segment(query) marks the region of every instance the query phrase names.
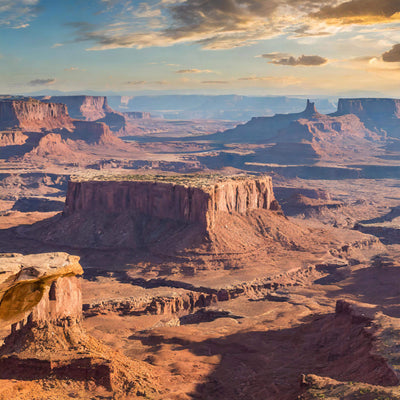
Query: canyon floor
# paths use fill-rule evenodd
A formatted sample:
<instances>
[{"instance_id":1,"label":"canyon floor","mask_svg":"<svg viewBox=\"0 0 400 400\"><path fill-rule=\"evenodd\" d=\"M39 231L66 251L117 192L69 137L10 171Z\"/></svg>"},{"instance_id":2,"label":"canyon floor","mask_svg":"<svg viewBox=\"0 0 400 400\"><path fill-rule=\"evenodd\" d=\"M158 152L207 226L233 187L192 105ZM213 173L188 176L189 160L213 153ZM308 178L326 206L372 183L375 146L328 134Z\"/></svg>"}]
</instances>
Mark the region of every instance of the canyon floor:
<instances>
[{"instance_id":1,"label":"canyon floor","mask_svg":"<svg viewBox=\"0 0 400 400\"><path fill-rule=\"evenodd\" d=\"M365 230L372 225L385 224L397 229L395 209L400 206L400 185L397 179L368 179L314 180L274 176L275 193L291 223L299 226L299 231L310 228L310 243L305 251L276 250L270 258L267 254L257 255L251 269L241 268L241 262L251 263L252 254L231 256L231 264L223 269L180 269L173 259L161 268L159 261L128 251L78 249L46 244L20 234L24 227L53 217L63 206L67 171L55 168L47 173L13 170L12 178L3 172L0 229L0 241L3 252L38 253L46 251L66 251L80 256L85 272L83 278L84 326L88 333L132 359L151 366L153 372L152 383L159 392L154 398L167 399L294 399L299 398L400 399L400 391L386 375L370 348L384 340L369 337L365 332L372 324L385 332L392 331L391 346L398 349L400 342L399 317L400 291L398 281L400 266L400 243L391 232L384 229L371 232L378 236L367 236L352 228L364 220ZM112 394L103 389L86 387L71 381L54 382L3 380L0 398L89 398L112 398ZM368 322L335 314L336 300L346 300L374 310L375 314ZM39 204L14 200L30 197L47 198ZM74 174L87 175L87 171L72 170ZM303 379L311 384L299 384L303 373Z\"/></svg>"}]
</instances>

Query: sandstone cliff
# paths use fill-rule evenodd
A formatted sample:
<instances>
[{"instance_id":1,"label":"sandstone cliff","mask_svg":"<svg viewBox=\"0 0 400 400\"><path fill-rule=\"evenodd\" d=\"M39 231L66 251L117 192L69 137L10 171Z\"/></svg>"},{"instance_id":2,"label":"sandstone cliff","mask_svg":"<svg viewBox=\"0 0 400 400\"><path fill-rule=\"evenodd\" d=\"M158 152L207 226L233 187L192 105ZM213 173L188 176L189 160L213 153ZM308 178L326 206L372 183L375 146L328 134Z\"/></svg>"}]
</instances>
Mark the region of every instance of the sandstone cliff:
<instances>
[{"instance_id":1,"label":"sandstone cliff","mask_svg":"<svg viewBox=\"0 0 400 400\"><path fill-rule=\"evenodd\" d=\"M341 115L348 114L353 114L358 116L363 119L365 118L382 119L380 120L395 118L400 118L400 99L369 98L360 98L358 99L339 99L337 113Z\"/></svg>"},{"instance_id":2,"label":"sandstone cliff","mask_svg":"<svg viewBox=\"0 0 400 400\"><path fill-rule=\"evenodd\" d=\"M55 320L69 316L77 318L81 316L81 304L80 289L73 289L80 286L75 276L83 273L78 256L71 256L65 253L45 253L26 256L19 254L4 254L0 256L0 324L7 324L13 321L22 320L29 312L31 320ZM49 292L54 294L53 302L49 302Z\"/></svg>"},{"instance_id":3,"label":"sandstone cliff","mask_svg":"<svg viewBox=\"0 0 400 400\"><path fill-rule=\"evenodd\" d=\"M50 253L25 256L18 254L2 255L0 259L1 270L0 279L0 324L7 324L18 319L20 323L14 323L0 350L0 379L18 379L23 386L25 381L40 380L44 389L47 385L46 380L50 381L53 387L67 379L81 386L81 390L85 392L87 385L100 386L110 392L110 397L126 398L144 392L147 398L154 398L157 391L150 381L149 367L126 358L85 333L81 325L82 311L82 299L80 283L75 275L83 273L78 256L71 256L65 253ZM35 394L31 393L26 398L48 398L45 394L36 392L41 389L39 384ZM85 393L83 398L90 398L89 393ZM18 393L10 398L19 398Z\"/></svg>"},{"instance_id":4,"label":"sandstone cliff","mask_svg":"<svg viewBox=\"0 0 400 400\"><path fill-rule=\"evenodd\" d=\"M28 136L24 134L20 131L12 131L8 132L0 132L0 147L4 146L21 145L25 143L28 138Z\"/></svg>"},{"instance_id":5,"label":"sandstone cliff","mask_svg":"<svg viewBox=\"0 0 400 400\"><path fill-rule=\"evenodd\" d=\"M368 98L363 98L361 99L339 99L338 110L334 115L354 114L370 129L380 133L386 133L390 136L398 138L400 137L400 99Z\"/></svg>"},{"instance_id":6,"label":"sandstone cliff","mask_svg":"<svg viewBox=\"0 0 400 400\"><path fill-rule=\"evenodd\" d=\"M214 226L216 214L222 212L245 214L253 209L270 209L274 207L274 197L271 177L262 177L253 179L224 179L208 185L191 186L169 182L127 181L119 182L115 181L69 182L64 214L68 216L75 212L90 211L113 213L128 211L157 218L175 220L181 222L199 224L204 231Z\"/></svg>"},{"instance_id":7,"label":"sandstone cliff","mask_svg":"<svg viewBox=\"0 0 400 400\"><path fill-rule=\"evenodd\" d=\"M77 119L87 121L97 121L106 123L112 131L119 131L124 129L126 125L125 117L121 113L115 112L108 104L106 96L90 96L82 95L80 96L49 96L40 98L43 102L54 103L61 103L67 106L70 117Z\"/></svg>"},{"instance_id":8,"label":"sandstone cliff","mask_svg":"<svg viewBox=\"0 0 400 400\"><path fill-rule=\"evenodd\" d=\"M73 123L75 130L69 137L76 140L82 140L90 144L94 144L105 145L107 144L122 145L123 141L115 136L114 135L106 124L101 122L81 121L74 120Z\"/></svg>"},{"instance_id":9,"label":"sandstone cliff","mask_svg":"<svg viewBox=\"0 0 400 400\"><path fill-rule=\"evenodd\" d=\"M32 99L26 100L4 100L0 101L0 129L20 128L26 131L41 131L43 128L48 130L55 129L70 128L72 125L72 121L68 113L67 108L64 104L45 103Z\"/></svg>"},{"instance_id":10,"label":"sandstone cliff","mask_svg":"<svg viewBox=\"0 0 400 400\"><path fill-rule=\"evenodd\" d=\"M303 238L303 231L297 227L293 227L282 214L273 193L271 178L266 176L256 177L239 176L235 177L223 177L204 175L183 175L179 176L134 176L120 177L121 181L74 181L69 184L64 212L50 221L43 221L32 228L24 230L21 234L34 236L48 242L62 243L80 247L137 249L159 254L239 254L272 245L287 249L298 247L293 238Z\"/></svg>"},{"instance_id":11,"label":"sandstone cliff","mask_svg":"<svg viewBox=\"0 0 400 400\"><path fill-rule=\"evenodd\" d=\"M94 121L105 117L107 113L114 112L108 105L106 96L94 96L78 95L76 96L54 96L38 97L42 102L51 103L63 103L68 109L69 114L72 118L90 121Z\"/></svg>"}]
</instances>

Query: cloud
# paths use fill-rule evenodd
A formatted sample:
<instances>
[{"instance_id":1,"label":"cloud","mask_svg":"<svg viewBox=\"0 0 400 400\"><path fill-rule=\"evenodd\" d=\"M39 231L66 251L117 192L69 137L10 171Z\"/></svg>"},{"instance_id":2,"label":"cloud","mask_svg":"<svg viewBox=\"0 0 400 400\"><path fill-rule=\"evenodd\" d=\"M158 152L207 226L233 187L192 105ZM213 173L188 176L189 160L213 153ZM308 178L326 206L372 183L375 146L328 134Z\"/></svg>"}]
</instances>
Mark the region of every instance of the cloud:
<instances>
[{"instance_id":1,"label":"cloud","mask_svg":"<svg viewBox=\"0 0 400 400\"><path fill-rule=\"evenodd\" d=\"M389 22L392 20L400 20L400 4L399 0L351 0L335 5L328 5L323 7L317 12L310 14L315 18L327 20L331 20L333 22L343 24L371 24L379 22Z\"/></svg>"},{"instance_id":2,"label":"cloud","mask_svg":"<svg viewBox=\"0 0 400 400\"><path fill-rule=\"evenodd\" d=\"M109 8L111 3L115 7L121 7L124 3L125 12L108 25L100 27L69 24L76 29L76 40L94 42L90 50L104 50L125 47L129 48L133 47L138 48L153 46L169 46L179 43L196 43L206 49L227 49L251 44L263 39L270 38L283 33L292 25L298 26L299 18L319 9L321 5L331 4L331 0L268 0L173 0L150 2L135 8L132 1L102 1L103 6ZM157 25L152 26L147 22L143 24L143 16ZM127 22L116 30L116 24L122 20ZM125 10L133 7L134 11L129 13Z\"/></svg>"},{"instance_id":3,"label":"cloud","mask_svg":"<svg viewBox=\"0 0 400 400\"><path fill-rule=\"evenodd\" d=\"M205 80L207 81L202 81L202 84L228 84L229 82L230 81L218 80Z\"/></svg>"},{"instance_id":4,"label":"cloud","mask_svg":"<svg viewBox=\"0 0 400 400\"><path fill-rule=\"evenodd\" d=\"M56 81L56 79L54 78L50 78L46 79L39 79L31 80L29 83L29 85L33 86L46 85L51 85L55 83Z\"/></svg>"},{"instance_id":5,"label":"cloud","mask_svg":"<svg viewBox=\"0 0 400 400\"><path fill-rule=\"evenodd\" d=\"M296 85L302 82L300 79L292 76L267 76L263 77L255 76L247 76L249 77L244 77L238 78L238 81L245 81L250 82L248 81L261 82L266 82L270 84L272 86L283 86Z\"/></svg>"},{"instance_id":6,"label":"cloud","mask_svg":"<svg viewBox=\"0 0 400 400\"><path fill-rule=\"evenodd\" d=\"M382 60L385 62L400 62L400 44L397 44L393 46L392 49L382 54Z\"/></svg>"},{"instance_id":7,"label":"cloud","mask_svg":"<svg viewBox=\"0 0 400 400\"><path fill-rule=\"evenodd\" d=\"M56 43L51 46L53 48L61 47L65 44L60 43Z\"/></svg>"},{"instance_id":8,"label":"cloud","mask_svg":"<svg viewBox=\"0 0 400 400\"><path fill-rule=\"evenodd\" d=\"M181 69L183 70L174 71L178 74L202 73L213 73L213 71L212 70L204 69L206 70L196 69Z\"/></svg>"},{"instance_id":9,"label":"cloud","mask_svg":"<svg viewBox=\"0 0 400 400\"><path fill-rule=\"evenodd\" d=\"M29 27L29 21L36 17L36 15L39 10L39 0L0 0L0 26L7 27L15 29L21 29Z\"/></svg>"},{"instance_id":10,"label":"cloud","mask_svg":"<svg viewBox=\"0 0 400 400\"><path fill-rule=\"evenodd\" d=\"M98 0L103 8L101 12L110 12L109 25L100 24L97 26L84 23L69 24L75 29L75 40L79 42L86 41L92 43L88 50L104 50L122 48L164 47L182 43L190 43L199 45L205 49L214 50L229 49L253 44L261 40L269 39L281 35L286 35L290 38L318 37L332 35L342 32L347 23L349 31L352 24L365 24L377 22L388 22L400 20L400 0L352 0L348 1L338 0L151 0L139 3L132 0Z\"/></svg>"},{"instance_id":11,"label":"cloud","mask_svg":"<svg viewBox=\"0 0 400 400\"><path fill-rule=\"evenodd\" d=\"M277 65L294 66L320 66L326 64L328 61L328 59L317 55L313 55L309 56L303 55L299 57L295 57L284 53L271 53L267 54L264 54L260 57L270 59L269 63Z\"/></svg>"},{"instance_id":12,"label":"cloud","mask_svg":"<svg viewBox=\"0 0 400 400\"><path fill-rule=\"evenodd\" d=\"M129 81L125 83L128 85L140 85L145 84L148 82L141 80L139 81Z\"/></svg>"}]
</instances>

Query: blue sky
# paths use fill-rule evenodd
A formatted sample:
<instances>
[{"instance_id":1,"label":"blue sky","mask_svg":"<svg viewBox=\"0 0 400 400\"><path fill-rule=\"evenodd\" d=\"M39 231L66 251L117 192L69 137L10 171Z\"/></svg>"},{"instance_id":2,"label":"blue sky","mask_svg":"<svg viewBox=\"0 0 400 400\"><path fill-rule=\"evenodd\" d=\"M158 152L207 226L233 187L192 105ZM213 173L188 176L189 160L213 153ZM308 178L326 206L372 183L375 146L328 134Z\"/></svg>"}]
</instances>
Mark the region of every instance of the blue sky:
<instances>
[{"instance_id":1,"label":"blue sky","mask_svg":"<svg viewBox=\"0 0 400 400\"><path fill-rule=\"evenodd\" d=\"M151 0L146 2L133 0L0 0L0 93L26 93L43 90L125 92L133 93L147 90L168 92L315 95L363 91L379 92L384 95L399 97L400 71L400 0Z\"/></svg>"}]
</instances>

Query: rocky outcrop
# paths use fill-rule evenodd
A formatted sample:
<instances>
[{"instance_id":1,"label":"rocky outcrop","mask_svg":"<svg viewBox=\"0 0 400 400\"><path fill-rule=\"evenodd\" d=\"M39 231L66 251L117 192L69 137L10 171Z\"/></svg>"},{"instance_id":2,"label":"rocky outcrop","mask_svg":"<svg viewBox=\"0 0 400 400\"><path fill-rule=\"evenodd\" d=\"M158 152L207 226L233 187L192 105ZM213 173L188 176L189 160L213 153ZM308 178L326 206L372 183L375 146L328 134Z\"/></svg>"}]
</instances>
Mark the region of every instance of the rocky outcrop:
<instances>
[{"instance_id":1,"label":"rocky outcrop","mask_svg":"<svg viewBox=\"0 0 400 400\"><path fill-rule=\"evenodd\" d=\"M339 99L337 114L341 115L350 114L356 115L362 119L368 119L366 118L381 120L396 118L396 119L400 118L400 99L370 98L360 98L358 99Z\"/></svg>"},{"instance_id":2,"label":"rocky outcrop","mask_svg":"<svg viewBox=\"0 0 400 400\"><path fill-rule=\"evenodd\" d=\"M113 110L108 104L106 96L92 96L80 95L78 96L55 96L39 97L43 102L56 103L61 103L67 106L69 114L73 118L86 121L97 121L106 123L112 131L122 131L126 126L126 121L124 115Z\"/></svg>"},{"instance_id":3,"label":"rocky outcrop","mask_svg":"<svg viewBox=\"0 0 400 400\"><path fill-rule=\"evenodd\" d=\"M105 145L109 144L116 145L122 145L123 141L115 136L113 134L105 123L100 122L84 121L72 121L75 128L74 133L68 136L76 140L82 140L89 144L94 144Z\"/></svg>"},{"instance_id":4,"label":"rocky outcrop","mask_svg":"<svg viewBox=\"0 0 400 400\"><path fill-rule=\"evenodd\" d=\"M56 380L65 381L66 379L102 387L112 392L119 398L125 398L146 392L146 398L155 398L156 390L149 381L149 370L138 362L133 361L117 353L85 333L81 325L82 309L82 301L80 283L75 275L83 273L78 257L62 253L52 253L25 256L14 254L1 256L0 293L0 323L7 323L28 313L28 317L12 325L11 334L4 339L4 344L0 349L0 379L17 379L21 381L44 380L49 379L54 384Z\"/></svg>"},{"instance_id":5,"label":"rocky outcrop","mask_svg":"<svg viewBox=\"0 0 400 400\"><path fill-rule=\"evenodd\" d=\"M0 147L3 146L21 145L25 143L27 141L28 137L28 136L24 134L20 131L12 131L10 132L0 132Z\"/></svg>"},{"instance_id":6,"label":"rocky outcrop","mask_svg":"<svg viewBox=\"0 0 400 400\"><path fill-rule=\"evenodd\" d=\"M169 182L154 182L133 180L120 182L112 181L69 182L64 213L67 217L75 212L94 211L105 213L115 213L127 211L162 219L169 219L181 222L199 224L204 231L214 226L216 212L226 212L244 214L255 209L276 209L277 205L274 197L271 178L266 176L261 178L235 179L224 179L212 181L208 184L196 187L194 180L191 186L172 182L174 178Z\"/></svg>"},{"instance_id":7,"label":"rocky outcrop","mask_svg":"<svg viewBox=\"0 0 400 400\"><path fill-rule=\"evenodd\" d=\"M26 131L36 131L55 129L70 128L72 124L71 118L68 114L67 108L64 104L46 103L33 99L26 100L4 100L0 101L0 129L20 128Z\"/></svg>"},{"instance_id":8,"label":"rocky outcrop","mask_svg":"<svg viewBox=\"0 0 400 400\"><path fill-rule=\"evenodd\" d=\"M69 114L72 118L90 121L94 121L105 117L107 113L111 113L114 111L108 105L106 96L94 96L78 95L76 96L52 96L38 97L42 102L51 103L62 103L67 107Z\"/></svg>"},{"instance_id":9,"label":"rocky outcrop","mask_svg":"<svg viewBox=\"0 0 400 400\"><path fill-rule=\"evenodd\" d=\"M37 157L51 159L63 158L72 161L76 161L79 159L79 155L74 152L74 148L73 143L68 143L64 140L60 134L50 133L41 137L38 142L30 152L24 155L24 160L35 158Z\"/></svg>"},{"instance_id":10,"label":"rocky outcrop","mask_svg":"<svg viewBox=\"0 0 400 400\"><path fill-rule=\"evenodd\" d=\"M370 98L362 98L360 99L339 99L338 110L334 115L339 115L354 114L370 129L382 134L386 134L393 137L400 138L400 99Z\"/></svg>"},{"instance_id":11,"label":"rocky outcrop","mask_svg":"<svg viewBox=\"0 0 400 400\"><path fill-rule=\"evenodd\" d=\"M275 138L282 129L288 128L291 122L301 119L308 119L320 116L315 107L315 104L308 100L304 112L287 114L277 114L271 117L253 117L250 121L243 125L239 125L235 128L207 136L209 139L213 139L220 142L253 143L263 143L274 142L273 138Z\"/></svg>"},{"instance_id":12,"label":"rocky outcrop","mask_svg":"<svg viewBox=\"0 0 400 400\"><path fill-rule=\"evenodd\" d=\"M30 322L39 321L55 321L67 318L81 319L81 301L80 284L75 276L83 273L78 256L71 256L65 253L45 253L26 256L19 254L4 254L0 256L0 324L4 325L17 321L23 321L27 315Z\"/></svg>"}]
</instances>

